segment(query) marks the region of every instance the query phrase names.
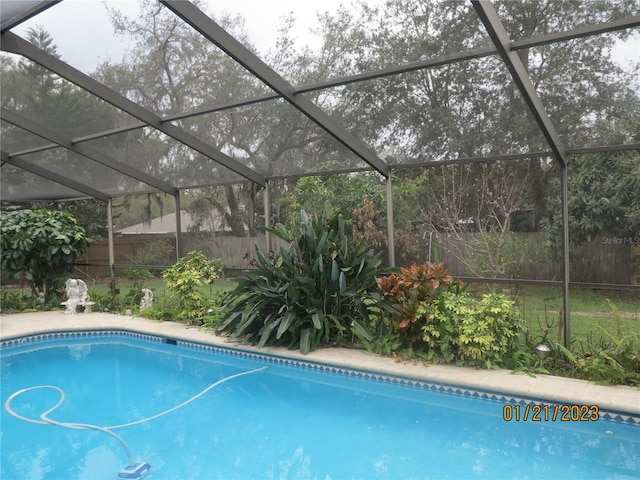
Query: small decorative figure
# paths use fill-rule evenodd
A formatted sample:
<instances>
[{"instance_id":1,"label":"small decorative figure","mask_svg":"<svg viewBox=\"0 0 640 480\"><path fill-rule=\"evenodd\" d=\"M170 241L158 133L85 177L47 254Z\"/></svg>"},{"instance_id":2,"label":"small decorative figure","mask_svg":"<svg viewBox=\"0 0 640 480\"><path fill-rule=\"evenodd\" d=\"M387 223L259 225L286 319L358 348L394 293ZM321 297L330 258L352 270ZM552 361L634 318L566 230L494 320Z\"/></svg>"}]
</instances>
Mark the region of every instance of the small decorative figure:
<instances>
[{"instance_id":1,"label":"small decorative figure","mask_svg":"<svg viewBox=\"0 0 640 480\"><path fill-rule=\"evenodd\" d=\"M42 292L38 292L36 300L36 303L40 306L44 306L46 302L45 294Z\"/></svg>"},{"instance_id":2,"label":"small decorative figure","mask_svg":"<svg viewBox=\"0 0 640 480\"><path fill-rule=\"evenodd\" d=\"M81 294L81 300L80 305L84 307L84 313L92 313L92 306L96 304L95 303L94 301L91 301L91 297L89 295L86 291Z\"/></svg>"},{"instance_id":3,"label":"small decorative figure","mask_svg":"<svg viewBox=\"0 0 640 480\"><path fill-rule=\"evenodd\" d=\"M80 304L83 293L86 295L87 290L87 285L83 280L79 279L68 279L65 283L66 288L67 300L61 304L66 307L64 313L67 314L75 314L77 306Z\"/></svg>"},{"instance_id":4,"label":"small decorative figure","mask_svg":"<svg viewBox=\"0 0 640 480\"><path fill-rule=\"evenodd\" d=\"M141 291L143 295L141 299L140 306L140 310L143 310L147 308L151 307L153 300L153 292L149 289L145 288L141 290Z\"/></svg>"}]
</instances>

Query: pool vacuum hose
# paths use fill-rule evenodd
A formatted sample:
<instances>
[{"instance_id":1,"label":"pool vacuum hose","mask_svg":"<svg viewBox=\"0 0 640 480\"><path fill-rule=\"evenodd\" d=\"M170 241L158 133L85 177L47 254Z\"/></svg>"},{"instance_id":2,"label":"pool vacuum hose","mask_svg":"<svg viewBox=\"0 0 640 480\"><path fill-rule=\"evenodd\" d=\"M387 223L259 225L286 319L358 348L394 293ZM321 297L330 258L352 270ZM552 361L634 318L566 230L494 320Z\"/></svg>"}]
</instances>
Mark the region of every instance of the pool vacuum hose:
<instances>
[{"instance_id":1,"label":"pool vacuum hose","mask_svg":"<svg viewBox=\"0 0 640 480\"><path fill-rule=\"evenodd\" d=\"M73 429L101 431L115 438L125 449L128 459L128 465L122 468L117 477L121 479L140 479L147 475L151 470L150 464L146 462L135 462L129 447L122 437L111 430L128 427L144 423L158 418L173 412L189 404L224 382L246 375L266 370L267 365L259 368L225 377L208 386L197 394L180 404L150 417L125 424L103 427L95 425L69 422L60 422L52 419L47 416L62 405L66 396L64 390L58 387L49 385L42 385L25 388L15 392L6 400L4 407L7 412L14 417L30 423L45 425L51 425ZM22 416L12 409L11 404L14 399L22 394L37 389L51 389L57 391L60 397L57 403L40 415L39 420Z\"/></svg>"}]
</instances>

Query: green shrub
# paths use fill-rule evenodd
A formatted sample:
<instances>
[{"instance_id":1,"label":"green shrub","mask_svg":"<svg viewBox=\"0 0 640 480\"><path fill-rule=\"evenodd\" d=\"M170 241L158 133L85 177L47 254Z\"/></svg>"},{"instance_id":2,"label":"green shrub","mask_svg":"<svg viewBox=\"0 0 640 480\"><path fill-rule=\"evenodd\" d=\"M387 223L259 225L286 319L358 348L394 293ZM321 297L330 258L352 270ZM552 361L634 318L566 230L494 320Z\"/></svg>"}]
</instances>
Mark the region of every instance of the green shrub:
<instances>
[{"instance_id":1,"label":"green shrub","mask_svg":"<svg viewBox=\"0 0 640 480\"><path fill-rule=\"evenodd\" d=\"M383 296L391 302L393 315L391 322L393 330L376 330L377 336L373 341L374 349L386 354L398 352L402 355L420 355L430 361L474 365L483 365L490 368L497 365L505 365L509 353L517 347L517 336L521 330L520 322L512 300L502 294L483 295L479 301L465 292L460 283L452 279L444 265L427 263L400 269L399 273L380 278L378 284Z\"/></svg>"},{"instance_id":2,"label":"green shrub","mask_svg":"<svg viewBox=\"0 0 640 480\"><path fill-rule=\"evenodd\" d=\"M636 334L629 334L618 339L602 329L602 334L608 336L608 341L601 341L594 344L582 341L579 347L572 346L572 351L560 344L556 344L556 357L552 369L554 374L562 375L594 381L603 384L614 384L640 386L640 350L638 346L640 336Z\"/></svg>"},{"instance_id":3,"label":"green shrub","mask_svg":"<svg viewBox=\"0 0 640 480\"><path fill-rule=\"evenodd\" d=\"M24 209L0 216L0 245L2 270L16 278L24 275L29 283L34 299L40 293L44 293L47 302L51 299L55 291L61 285L63 277L73 272L76 259L81 255L88 244L84 229L78 225L74 217L67 212L43 209L35 210Z\"/></svg>"},{"instance_id":4,"label":"green shrub","mask_svg":"<svg viewBox=\"0 0 640 480\"><path fill-rule=\"evenodd\" d=\"M170 292L174 294L179 306L175 320L183 320L191 322L200 319L205 316L207 307L200 287L211 283L218 278L223 266L220 259L209 260L203 252L194 250L177 262L171 267L163 271L163 276Z\"/></svg>"},{"instance_id":5,"label":"green shrub","mask_svg":"<svg viewBox=\"0 0 640 480\"><path fill-rule=\"evenodd\" d=\"M255 270L251 271L223 301L224 317L219 331L263 345L283 345L306 353L316 348L322 343L338 343L354 335L364 339L372 339L367 326L381 299L376 286L376 279L381 263L380 255L369 256L369 246L366 242L354 243L351 236L346 233L343 215L339 213L324 221L308 217L303 210L297 233L291 233L281 224L268 231L289 243L288 249L281 247L278 253L265 255L256 245Z\"/></svg>"},{"instance_id":6,"label":"green shrub","mask_svg":"<svg viewBox=\"0 0 640 480\"><path fill-rule=\"evenodd\" d=\"M460 359L459 338L462 325L466 325L468 329L474 322L475 310L472 305L473 299L468 293L457 294L450 292L442 292L434 301L424 306L421 311L427 318L421 328L422 332L422 339L427 346L426 358L435 363L450 363ZM473 334L468 330L467 335Z\"/></svg>"},{"instance_id":7,"label":"green shrub","mask_svg":"<svg viewBox=\"0 0 640 480\"><path fill-rule=\"evenodd\" d=\"M517 347L517 335L523 330L513 301L503 294L485 294L479 301L467 293L443 292L430 310L428 323L423 326L423 339L428 346L428 358L433 361L455 362L466 365L483 365L489 368L496 366L504 366L510 353Z\"/></svg>"},{"instance_id":8,"label":"green shrub","mask_svg":"<svg viewBox=\"0 0 640 480\"><path fill-rule=\"evenodd\" d=\"M629 334L623 335L620 325L621 319L617 306L610 299L606 300L615 321L615 329L606 330L598 325L600 334L595 341L591 333L586 340L573 343L571 351L559 344L555 344L556 354L555 362L552 366L554 371L559 370L561 375L569 373L572 377L590 380L604 384L620 384L640 386L640 335L636 332Z\"/></svg>"},{"instance_id":9,"label":"green shrub","mask_svg":"<svg viewBox=\"0 0 640 480\"><path fill-rule=\"evenodd\" d=\"M11 313L24 311L25 307L27 309L28 299L26 296L19 292L3 292L2 297L1 308L3 313Z\"/></svg>"}]
</instances>

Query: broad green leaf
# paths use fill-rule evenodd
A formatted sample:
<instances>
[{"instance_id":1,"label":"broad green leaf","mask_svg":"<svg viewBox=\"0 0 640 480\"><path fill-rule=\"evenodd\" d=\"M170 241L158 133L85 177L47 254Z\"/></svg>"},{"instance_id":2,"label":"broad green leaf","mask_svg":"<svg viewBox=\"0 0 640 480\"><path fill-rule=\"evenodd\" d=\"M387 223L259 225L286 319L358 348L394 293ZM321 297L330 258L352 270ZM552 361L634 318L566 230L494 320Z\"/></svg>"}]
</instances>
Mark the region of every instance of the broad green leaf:
<instances>
[{"instance_id":1,"label":"broad green leaf","mask_svg":"<svg viewBox=\"0 0 640 480\"><path fill-rule=\"evenodd\" d=\"M321 329L322 327L322 322L320 318L320 313L318 312L316 312L311 315L311 316L313 324L316 329Z\"/></svg>"},{"instance_id":2,"label":"broad green leaf","mask_svg":"<svg viewBox=\"0 0 640 480\"><path fill-rule=\"evenodd\" d=\"M334 260L332 260L331 273L331 277L330 277L332 282L336 282L338 280L339 274L339 270L337 262Z\"/></svg>"},{"instance_id":3,"label":"broad green leaf","mask_svg":"<svg viewBox=\"0 0 640 480\"><path fill-rule=\"evenodd\" d=\"M280 339L284 333L288 330L291 324L295 318L294 312L290 311L283 315L282 320L279 325L278 330L276 334L276 339Z\"/></svg>"},{"instance_id":4,"label":"broad green leaf","mask_svg":"<svg viewBox=\"0 0 640 480\"><path fill-rule=\"evenodd\" d=\"M346 276L344 272L342 270L339 275L339 285L340 293L344 293L346 289Z\"/></svg>"},{"instance_id":5,"label":"broad green leaf","mask_svg":"<svg viewBox=\"0 0 640 480\"><path fill-rule=\"evenodd\" d=\"M275 328L281 321L281 316L271 321L261 329L261 333L260 340L258 346L261 347L265 346L268 341L270 336L272 332Z\"/></svg>"},{"instance_id":6,"label":"broad green leaf","mask_svg":"<svg viewBox=\"0 0 640 480\"><path fill-rule=\"evenodd\" d=\"M365 339L369 341L373 340L373 335L362 325L356 320L354 320L352 325Z\"/></svg>"},{"instance_id":7,"label":"broad green leaf","mask_svg":"<svg viewBox=\"0 0 640 480\"><path fill-rule=\"evenodd\" d=\"M309 353L310 349L310 330L308 329L304 329L301 331L300 340L300 349L301 353L305 355Z\"/></svg>"}]
</instances>

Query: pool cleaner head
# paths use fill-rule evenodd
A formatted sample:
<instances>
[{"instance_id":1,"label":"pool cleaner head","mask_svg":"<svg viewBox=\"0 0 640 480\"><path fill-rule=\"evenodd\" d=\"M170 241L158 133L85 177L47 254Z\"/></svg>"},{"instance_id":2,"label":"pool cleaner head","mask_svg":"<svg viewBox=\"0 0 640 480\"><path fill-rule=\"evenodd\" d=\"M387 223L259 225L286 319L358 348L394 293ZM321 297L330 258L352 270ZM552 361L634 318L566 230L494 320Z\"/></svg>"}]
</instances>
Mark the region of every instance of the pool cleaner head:
<instances>
[{"instance_id":1,"label":"pool cleaner head","mask_svg":"<svg viewBox=\"0 0 640 480\"><path fill-rule=\"evenodd\" d=\"M119 471L118 479L140 479L147 475L150 471L151 467L148 463L144 462L139 462L132 464L128 465Z\"/></svg>"}]
</instances>

